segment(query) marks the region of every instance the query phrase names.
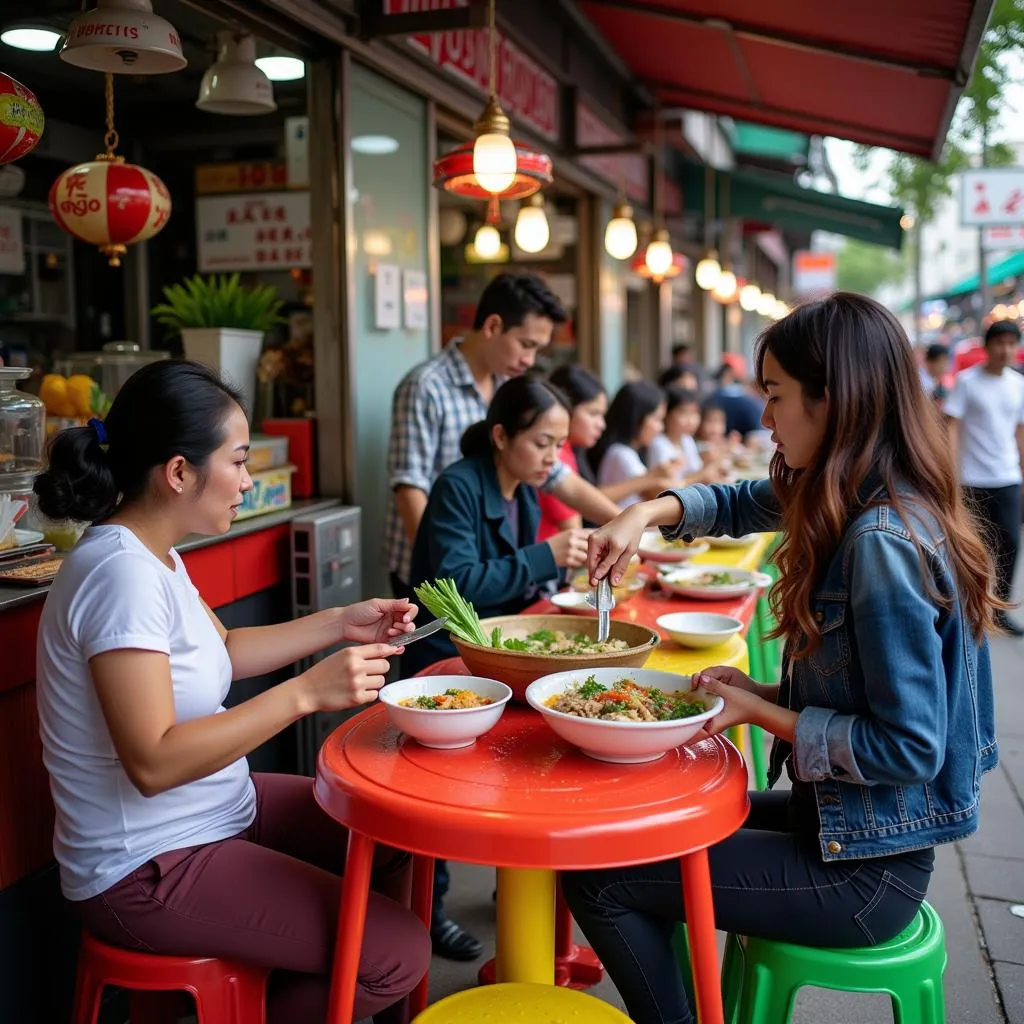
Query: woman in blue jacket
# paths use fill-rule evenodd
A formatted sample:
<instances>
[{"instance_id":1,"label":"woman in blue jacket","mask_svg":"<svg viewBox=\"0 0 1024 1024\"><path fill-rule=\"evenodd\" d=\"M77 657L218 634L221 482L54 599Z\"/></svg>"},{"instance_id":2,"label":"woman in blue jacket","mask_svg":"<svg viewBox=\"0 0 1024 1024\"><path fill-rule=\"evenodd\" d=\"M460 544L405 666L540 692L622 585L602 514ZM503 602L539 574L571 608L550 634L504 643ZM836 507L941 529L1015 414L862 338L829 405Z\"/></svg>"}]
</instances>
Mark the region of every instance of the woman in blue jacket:
<instances>
[{"instance_id":1,"label":"woman in blue jacket","mask_svg":"<svg viewBox=\"0 0 1024 1024\"><path fill-rule=\"evenodd\" d=\"M442 578L452 577L461 595L474 605L481 618L518 613L539 597L541 585L557 579L561 569L579 567L586 563L588 530L575 528L562 531L542 542L535 541L541 513L537 491L555 472L570 472L557 456L569 433L570 409L564 394L539 377L526 376L510 379L495 392L486 419L470 428L462 438L463 459L444 470L433 486L415 539L411 567L412 586ZM407 676L457 652L443 631L410 647L402 659L402 671Z\"/></svg>"},{"instance_id":2,"label":"woman in blue jacket","mask_svg":"<svg viewBox=\"0 0 1024 1024\"><path fill-rule=\"evenodd\" d=\"M879 943L898 934L912 919L926 894L936 845L963 839L977 829L981 775L997 764L990 658L986 636L1002 603L991 593L992 562L963 503L938 415L920 387L913 352L898 322L883 307L863 296L841 293L796 310L764 332L757 353L758 380L768 399L762 421L777 446L768 480L731 486L697 486L670 492L627 510L590 539L591 578L621 577L645 527L659 525L667 538L782 532L775 559L781 575L771 599L786 646L781 686L760 686L735 668L708 669L699 681L726 702L709 733L752 722L775 735L769 782L777 781L785 765L793 785L789 793L754 793L746 827L708 851L717 926L726 931L813 946L849 947ZM575 916L603 961L637 1024L692 1024L669 939L682 911L678 863L572 874L562 883Z\"/></svg>"}]
</instances>

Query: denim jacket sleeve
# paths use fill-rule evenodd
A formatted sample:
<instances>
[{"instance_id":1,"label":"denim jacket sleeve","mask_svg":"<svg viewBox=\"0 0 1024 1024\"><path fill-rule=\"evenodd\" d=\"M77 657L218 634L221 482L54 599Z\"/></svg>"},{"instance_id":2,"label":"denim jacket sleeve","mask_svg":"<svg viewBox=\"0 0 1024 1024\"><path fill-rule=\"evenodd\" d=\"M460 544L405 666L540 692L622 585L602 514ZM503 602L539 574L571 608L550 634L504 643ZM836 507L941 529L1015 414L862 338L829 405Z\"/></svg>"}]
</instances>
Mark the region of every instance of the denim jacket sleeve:
<instances>
[{"instance_id":1,"label":"denim jacket sleeve","mask_svg":"<svg viewBox=\"0 0 1024 1024\"><path fill-rule=\"evenodd\" d=\"M940 638L937 628L939 610L922 575L922 562L910 538L871 528L852 539L849 565L851 646L855 648L862 668L867 709L865 714L841 714L827 707L805 707L800 713L795 727L793 765L797 778L810 782L833 778L859 784L914 785L933 780L941 767L947 732L947 690Z\"/></svg>"},{"instance_id":2,"label":"denim jacket sleeve","mask_svg":"<svg viewBox=\"0 0 1024 1024\"><path fill-rule=\"evenodd\" d=\"M685 488L665 491L662 495L674 495L683 505L683 515L676 527L662 527L663 536L668 540L706 536L730 536L737 537L756 532L775 532L780 526L781 511L770 480L744 481L734 485L712 485L698 484Z\"/></svg>"}]
</instances>

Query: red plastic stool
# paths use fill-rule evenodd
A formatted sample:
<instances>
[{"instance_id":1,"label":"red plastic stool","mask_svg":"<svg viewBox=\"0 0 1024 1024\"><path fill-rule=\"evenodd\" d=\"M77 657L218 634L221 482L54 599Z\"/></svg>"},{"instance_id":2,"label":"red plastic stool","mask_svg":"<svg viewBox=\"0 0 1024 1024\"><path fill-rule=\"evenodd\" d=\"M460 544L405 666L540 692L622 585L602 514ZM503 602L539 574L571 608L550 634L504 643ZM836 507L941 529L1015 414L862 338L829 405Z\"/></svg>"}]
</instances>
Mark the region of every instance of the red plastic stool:
<instances>
[{"instance_id":1,"label":"red plastic stool","mask_svg":"<svg viewBox=\"0 0 1024 1024\"><path fill-rule=\"evenodd\" d=\"M186 991L195 1000L198 1024L265 1024L265 998L268 970L224 959L157 955L110 946L83 931L78 963L73 1024L96 1024L104 987L109 985L135 992ZM131 1024L140 1024L133 1016Z\"/></svg>"}]
</instances>

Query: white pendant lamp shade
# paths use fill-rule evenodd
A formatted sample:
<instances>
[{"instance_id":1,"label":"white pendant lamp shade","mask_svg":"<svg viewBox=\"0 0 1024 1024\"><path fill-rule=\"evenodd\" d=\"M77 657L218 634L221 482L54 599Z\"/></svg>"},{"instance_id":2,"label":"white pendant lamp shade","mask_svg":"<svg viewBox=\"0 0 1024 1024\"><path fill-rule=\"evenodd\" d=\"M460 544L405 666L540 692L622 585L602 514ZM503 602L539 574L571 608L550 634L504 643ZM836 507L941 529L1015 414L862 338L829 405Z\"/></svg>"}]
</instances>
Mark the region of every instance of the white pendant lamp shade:
<instances>
[{"instance_id":1,"label":"white pendant lamp shade","mask_svg":"<svg viewBox=\"0 0 1024 1024\"><path fill-rule=\"evenodd\" d=\"M516 246L524 252L532 254L541 252L547 246L550 239L550 227L545 211L542 197L537 193L521 205L515 224L514 235Z\"/></svg>"},{"instance_id":2,"label":"white pendant lamp shade","mask_svg":"<svg viewBox=\"0 0 1024 1024\"><path fill-rule=\"evenodd\" d=\"M658 229L655 233L645 252L645 259L646 267L654 278L663 278L667 273L673 262L674 255L669 240L668 232L664 229Z\"/></svg>"},{"instance_id":3,"label":"white pendant lamp shade","mask_svg":"<svg viewBox=\"0 0 1024 1024\"><path fill-rule=\"evenodd\" d=\"M699 261L695 269L695 281L702 290L708 291L714 288L718 282L722 269L715 253L712 251Z\"/></svg>"},{"instance_id":4,"label":"white pendant lamp shade","mask_svg":"<svg viewBox=\"0 0 1024 1024\"><path fill-rule=\"evenodd\" d=\"M151 0L97 0L97 6L78 15L70 25L59 57L67 63L93 71L142 75L178 72L187 65L178 33L171 24L153 12Z\"/></svg>"},{"instance_id":5,"label":"white pendant lamp shade","mask_svg":"<svg viewBox=\"0 0 1024 1024\"><path fill-rule=\"evenodd\" d=\"M498 255L501 249L501 238L499 232L493 225L485 224L477 230L474 240L474 247L479 257L486 259L493 259Z\"/></svg>"},{"instance_id":6,"label":"white pendant lamp shade","mask_svg":"<svg viewBox=\"0 0 1024 1024\"><path fill-rule=\"evenodd\" d=\"M638 241L636 225L633 219L631 207L627 204L622 204L614 208L612 217L606 228L604 242L607 253L615 259L620 260L628 259L636 252Z\"/></svg>"},{"instance_id":7,"label":"white pendant lamp shade","mask_svg":"<svg viewBox=\"0 0 1024 1024\"><path fill-rule=\"evenodd\" d=\"M758 314L764 317L768 317L774 314L776 299L773 293L767 291L762 293L756 308Z\"/></svg>"},{"instance_id":8,"label":"white pendant lamp shade","mask_svg":"<svg viewBox=\"0 0 1024 1024\"><path fill-rule=\"evenodd\" d=\"M756 310L761 297L761 292L759 287L753 283L748 283L741 288L739 294L739 302L742 309L749 312Z\"/></svg>"},{"instance_id":9,"label":"white pendant lamp shade","mask_svg":"<svg viewBox=\"0 0 1024 1024\"><path fill-rule=\"evenodd\" d=\"M255 39L250 35L237 35L230 30L217 33L218 58L204 73L195 107L208 113L238 116L250 116L270 113L276 110L272 84L262 70L255 65Z\"/></svg>"}]
</instances>

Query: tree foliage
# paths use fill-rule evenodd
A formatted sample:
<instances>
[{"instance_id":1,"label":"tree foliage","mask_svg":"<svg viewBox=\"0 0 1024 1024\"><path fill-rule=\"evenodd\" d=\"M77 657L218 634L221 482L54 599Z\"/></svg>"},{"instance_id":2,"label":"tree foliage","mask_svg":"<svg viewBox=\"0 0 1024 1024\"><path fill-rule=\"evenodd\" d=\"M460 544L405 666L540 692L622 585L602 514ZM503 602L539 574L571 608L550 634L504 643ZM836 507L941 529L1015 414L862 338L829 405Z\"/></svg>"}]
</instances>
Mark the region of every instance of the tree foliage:
<instances>
[{"instance_id":1,"label":"tree foliage","mask_svg":"<svg viewBox=\"0 0 1024 1024\"><path fill-rule=\"evenodd\" d=\"M905 276L908 270L905 252L898 254L889 248L858 240L848 238L837 253L837 286L840 290L857 292L873 296L883 284L898 284Z\"/></svg>"}]
</instances>

